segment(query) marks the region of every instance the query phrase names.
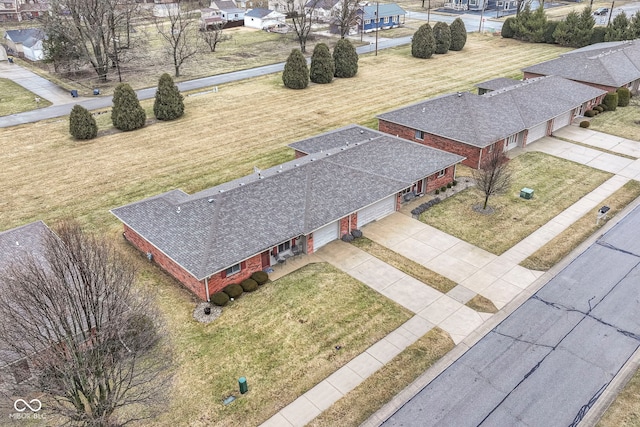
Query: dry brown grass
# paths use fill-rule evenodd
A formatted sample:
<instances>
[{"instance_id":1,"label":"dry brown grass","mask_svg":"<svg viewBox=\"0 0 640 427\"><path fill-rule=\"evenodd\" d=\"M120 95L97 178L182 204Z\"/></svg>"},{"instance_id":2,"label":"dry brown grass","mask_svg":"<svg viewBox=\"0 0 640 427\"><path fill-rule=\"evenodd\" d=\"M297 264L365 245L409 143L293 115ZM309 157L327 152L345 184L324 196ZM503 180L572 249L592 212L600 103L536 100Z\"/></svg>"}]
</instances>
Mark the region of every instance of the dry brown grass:
<instances>
[{"instance_id":1,"label":"dry brown grass","mask_svg":"<svg viewBox=\"0 0 640 427\"><path fill-rule=\"evenodd\" d=\"M176 371L168 411L152 421L154 426L223 426L258 425L410 318L411 313L356 280L325 263L308 265L293 273L261 287L254 293L245 294L230 306L225 307L221 317L208 325L197 323L191 316L195 305L188 294L156 270L147 267L142 275L144 283L158 295L158 306L167 314L175 355ZM247 378L250 392L240 398L237 381L242 375ZM227 407L221 402L230 394L239 398Z\"/></svg>"},{"instance_id":2,"label":"dry brown grass","mask_svg":"<svg viewBox=\"0 0 640 427\"><path fill-rule=\"evenodd\" d=\"M365 237L353 240L352 244L379 259L421 282L445 294L456 286L455 282L383 246Z\"/></svg>"},{"instance_id":3,"label":"dry brown grass","mask_svg":"<svg viewBox=\"0 0 640 427\"><path fill-rule=\"evenodd\" d=\"M0 223L3 230L38 219L52 221L71 215L97 228L118 227L116 221L107 213L109 209L175 188L193 192L250 173L253 165L264 168L292 158L292 151L285 146L296 140L351 123L369 121L377 114L396 107L447 92L472 89L473 84L481 80L515 73L524 66L557 56L563 49L550 45L522 43L489 36L471 35L465 49L425 61L411 58L408 47L379 52L379 57L361 56L358 77L351 79L340 79L329 85L312 85L306 90L297 92L283 88L279 74L221 86L219 92L186 98L186 115L177 122L160 123L129 133L115 133L82 143L74 142L69 136L67 118L3 129L0 136L3 155L0 159L0 177L6 197L0 198ZM98 117L104 130L109 114ZM149 110L149 101L142 104Z\"/></svg>"},{"instance_id":4,"label":"dry brown grass","mask_svg":"<svg viewBox=\"0 0 640 427\"><path fill-rule=\"evenodd\" d=\"M464 305L476 311L488 313L497 313L498 310L491 300L478 294L475 296Z\"/></svg>"},{"instance_id":5,"label":"dry brown grass","mask_svg":"<svg viewBox=\"0 0 640 427\"><path fill-rule=\"evenodd\" d=\"M596 225L596 208L593 212L589 212L522 262L519 264L528 269L544 271L548 270L599 229L607 222L601 221L599 225ZM602 204L611 207L607 217L611 218L635 199L640 196L640 182L636 181L630 181L605 200Z\"/></svg>"},{"instance_id":6,"label":"dry brown grass","mask_svg":"<svg viewBox=\"0 0 640 427\"><path fill-rule=\"evenodd\" d=\"M416 379L420 375L454 347L454 343L445 332L435 327L415 343L407 348L390 362L337 402L310 423L309 427L343 427L358 426L377 410Z\"/></svg>"},{"instance_id":7,"label":"dry brown grass","mask_svg":"<svg viewBox=\"0 0 640 427\"><path fill-rule=\"evenodd\" d=\"M623 389L618 395L615 400L607 410L597 425L597 427L636 427L640 425L640 370L638 370Z\"/></svg>"},{"instance_id":8,"label":"dry brown grass","mask_svg":"<svg viewBox=\"0 0 640 427\"><path fill-rule=\"evenodd\" d=\"M614 111L609 111L604 114L599 115L591 119L590 129L633 140L640 141L640 99L635 97L630 100L629 106L625 107L619 107Z\"/></svg>"},{"instance_id":9,"label":"dry brown grass","mask_svg":"<svg viewBox=\"0 0 640 427\"><path fill-rule=\"evenodd\" d=\"M510 160L513 177L509 190L505 194L490 197L488 205L496 211L489 215L478 213L472 208L484 201L484 194L474 187L463 191L433 207L421 215L421 220L441 230L497 255L501 254L530 234L613 175L583 165L538 152L529 152ZM522 187L534 188L535 192L532 200L525 200L518 197Z\"/></svg>"}]
</instances>

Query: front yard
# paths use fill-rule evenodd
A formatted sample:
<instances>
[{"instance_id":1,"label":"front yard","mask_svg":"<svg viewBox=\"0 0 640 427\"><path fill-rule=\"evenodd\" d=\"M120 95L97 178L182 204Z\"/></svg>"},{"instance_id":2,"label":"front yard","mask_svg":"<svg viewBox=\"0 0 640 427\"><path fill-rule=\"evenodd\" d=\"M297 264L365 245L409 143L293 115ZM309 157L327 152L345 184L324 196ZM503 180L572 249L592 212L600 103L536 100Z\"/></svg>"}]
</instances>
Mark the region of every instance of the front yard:
<instances>
[{"instance_id":1,"label":"front yard","mask_svg":"<svg viewBox=\"0 0 640 427\"><path fill-rule=\"evenodd\" d=\"M225 307L222 316L208 325L198 323L191 318L193 306L184 290L167 277L147 267L144 282L157 293L160 307L166 314L171 337L174 345L176 373L171 393L172 400L167 412L154 419L154 425L169 426L187 425L218 426L258 425L410 318L411 313L356 280L325 263L308 265L293 273L261 287L254 293L244 294L230 306ZM238 392L238 379L241 375L247 378L249 393L241 397ZM231 395L238 397L233 403L225 406L222 400Z\"/></svg>"},{"instance_id":2,"label":"front yard","mask_svg":"<svg viewBox=\"0 0 640 427\"><path fill-rule=\"evenodd\" d=\"M52 104L48 100L40 98L39 104L35 102L36 95L10 80L4 78L0 78L0 116L3 116L28 111L49 106Z\"/></svg>"},{"instance_id":3,"label":"front yard","mask_svg":"<svg viewBox=\"0 0 640 427\"><path fill-rule=\"evenodd\" d=\"M519 156L510 161L514 179L506 194L491 197L488 204L496 211L488 216L477 212L472 208L484 200L484 196L475 186L465 190L435 206L421 215L420 219L424 222L492 253L500 255L605 181L613 175L580 164L537 152L530 152ZM520 191L523 187L534 188L534 197L530 201L519 197Z\"/></svg>"},{"instance_id":4,"label":"front yard","mask_svg":"<svg viewBox=\"0 0 640 427\"><path fill-rule=\"evenodd\" d=\"M614 111L609 111L590 119L591 124L590 129L633 140L640 141L640 99L636 96L630 99L629 107L619 107Z\"/></svg>"}]
</instances>

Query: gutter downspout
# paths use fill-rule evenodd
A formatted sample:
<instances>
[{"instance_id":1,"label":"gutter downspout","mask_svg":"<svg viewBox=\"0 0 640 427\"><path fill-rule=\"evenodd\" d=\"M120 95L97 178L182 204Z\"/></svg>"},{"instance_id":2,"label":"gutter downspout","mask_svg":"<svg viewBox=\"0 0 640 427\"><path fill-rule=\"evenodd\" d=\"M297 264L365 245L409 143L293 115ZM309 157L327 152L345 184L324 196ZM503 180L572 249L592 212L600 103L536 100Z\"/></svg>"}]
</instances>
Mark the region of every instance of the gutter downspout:
<instances>
[{"instance_id":1,"label":"gutter downspout","mask_svg":"<svg viewBox=\"0 0 640 427\"><path fill-rule=\"evenodd\" d=\"M210 302L209 290L208 285L208 278L205 278L205 289L207 298L207 302Z\"/></svg>"}]
</instances>

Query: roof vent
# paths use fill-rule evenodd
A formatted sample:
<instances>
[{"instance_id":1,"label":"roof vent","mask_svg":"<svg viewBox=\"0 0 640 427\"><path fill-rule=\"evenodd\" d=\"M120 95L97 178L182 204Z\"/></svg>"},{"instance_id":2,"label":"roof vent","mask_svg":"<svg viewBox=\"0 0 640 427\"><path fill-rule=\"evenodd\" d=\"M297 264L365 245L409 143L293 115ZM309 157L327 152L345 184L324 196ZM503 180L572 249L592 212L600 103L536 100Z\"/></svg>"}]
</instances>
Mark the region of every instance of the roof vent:
<instances>
[{"instance_id":1,"label":"roof vent","mask_svg":"<svg viewBox=\"0 0 640 427\"><path fill-rule=\"evenodd\" d=\"M264 176L260 175L259 178L260 179L264 179Z\"/></svg>"},{"instance_id":2,"label":"roof vent","mask_svg":"<svg viewBox=\"0 0 640 427\"><path fill-rule=\"evenodd\" d=\"M364 130L360 129L360 134L363 134L364 132Z\"/></svg>"},{"instance_id":3,"label":"roof vent","mask_svg":"<svg viewBox=\"0 0 640 427\"><path fill-rule=\"evenodd\" d=\"M458 92L457 94L459 98L460 97L462 96L462 92Z\"/></svg>"},{"instance_id":4,"label":"roof vent","mask_svg":"<svg viewBox=\"0 0 640 427\"><path fill-rule=\"evenodd\" d=\"M240 186L244 186L246 184L242 182L239 183Z\"/></svg>"},{"instance_id":5,"label":"roof vent","mask_svg":"<svg viewBox=\"0 0 640 427\"><path fill-rule=\"evenodd\" d=\"M16 246L19 246L19 242L17 240L16 242Z\"/></svg>"},{"instance_id":6,"label":"roof vent","mask_svg":"<svg viewBox=\"0 0 640 427\"><path fill-rule=\"evenodd\" d=\"M313 162L315 159L316 158L310 158L310 162Z\"/></svg>"},{"instance_id":7,"label":"roof vent","mask_svg":"<svg viewBox=\"0 0 640 427\"><path fill-rule=\"evenodd\" d=\"M221 193L224 193L225 190L222 189L218 191Z\"/></svg>"},{"instance_id":8,"label":"roof vent","mask_svg":"<svg viewBox=\"0 0 640 427\"><path fill-rule=\"evenodd\" d=\"M296 163L296 164L293 165L296 167L298 167L300 165Z\"/></svg>"},{"instance_id":9,"label":"roof vent","mask_svg":"<svg viewBox=\"0 0 640 427\"><path fill-rule=\"evenodd\" d=\"M343 151L345 150L345 147L341 147L340 150Z\"/></svg>"},{"instance_id":10,"label":"roof vent","mask_svg":"<svg viewBox=\"0 0 640 427\"><path fill-rule=\"evenodd\" d=\"M176 212L176 213L180 213L181 212L181 208L182 207L178 206Z\"/></svg>"},{"instance_id":11,"label":"roof vent","mask_svg":"<svg viewBox=\"0 0 640 427\"><path fill-rule=\"evenodd\" d=\"M329 156L330 154L331 153L326 153L326 156Z\"/></svg>"},{"instance_id":12,"label":"roof vent","mask_svg":"<svg viewBox=\"0 0 640 427\"><path fill-rule=\"evenodd\" d=\"M426 111L426 107L423 107L422 110L423 113L427 112Z\"/></svg>"},{"instance_id":13,"label":"roof vent","mask_svg":"<svg viewBox=\"0 0 640 427\"><path fill-rule=\"evenodd\" d=\"M276 173L280 173L283 171L280 169L276 171L278 172Z\"/></svg>"},{"instance_id":14,"label":"roof vent","mask_svg":"<svg viewBox=\"0 0 640 427\"><path fill-rule=\"evenodd\" d=\"M214 199L213 198L209 198L208 201L208 203L213 203L214 201Z\"/></svg>"}]
</instances>

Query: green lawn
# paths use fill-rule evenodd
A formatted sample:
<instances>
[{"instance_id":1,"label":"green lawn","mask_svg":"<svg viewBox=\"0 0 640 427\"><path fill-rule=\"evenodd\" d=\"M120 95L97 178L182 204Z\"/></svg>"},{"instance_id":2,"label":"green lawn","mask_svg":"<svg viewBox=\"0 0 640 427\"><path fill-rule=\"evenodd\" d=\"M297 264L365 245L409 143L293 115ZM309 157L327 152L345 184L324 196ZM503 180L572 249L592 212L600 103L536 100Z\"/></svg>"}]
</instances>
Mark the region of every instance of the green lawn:
<instances>
[{"instance_id":1,"label":"green lawn","mask_svg":"<svg viewBox=\"0 0 640 427\"><path fill-rule=\"evenodd\" d=\"M48 100L41 98L38 105L35 101L36 95L10 80L4 78L0 78L0 116L4 116L23 112L45 107L52 105Z\"/></svg>"},{"instance_id":2,"label":"green lawn","mask_svg":"<svg viewBox=\"0 0 640 427\"><path fill-rule=\"evenodd\" d=\"M173 341L177 368L172 391L172 402L166 413L154 420L154 425L171 426L181 425L234 426L260 424L410 318L411 313L356 280L325 263L308 265L293 273L261 287L254 293L245 294L224 310L220 318L208 325L199 324L191 318L193 306L170 280L155 281L152 270L146 277L147 283L158 294L159 304L168 317L168 324ZM242 376L247 378L249 393L240 397L237 391L237 379ZM222 404L223 399L233 394L240 398L228 406Z\"/></svg>"},{"instance_id":3,"label":"green lawn","mask_svg":"<svg viewBox=\"0 0 640 427\"><path fill-rule=\"evenodd\" d=\"M448 334L438 328L434 328L415 343L407 348L391 361L338 401L310 423L309 427L357 427L376 411L389 401L453 348L454 344Z\"/></svg>"},{"instance_id":4,"label":"green lawn","mask_svg":"<svg viewBox=\"0 0 640 427\"><path fill-rule=\"evenodd\" d=\"M640 99L635 97L631 99L629 106L625 107L619 107L614 111L609 111L594 117L590 121L590 129L591 129L633 140L640 141Z\"/></svg>"},{"instance_id":5,"label":"green lawn","mask_svg":"<svg viewBox=\"0 0 640 427\"><path fill-rule=\"evenodd\" d=\"M487 215L476 212L473 207L482 203L485 196L475 187L465 190L426 211L420 219L424 222L492 253L500 255L605 181L613 175L583 165L538 152L529 152L517 157L510 161L513 174L513 180L509 190L505 194L491 197L488 205L496 211L492 214ZM519 197L519 192L524 186L535 190L533 200L526 200Z\"/></svg>"}]
</instances>

